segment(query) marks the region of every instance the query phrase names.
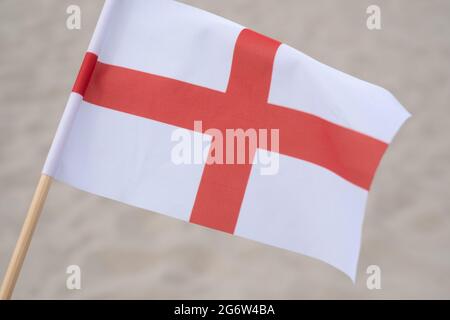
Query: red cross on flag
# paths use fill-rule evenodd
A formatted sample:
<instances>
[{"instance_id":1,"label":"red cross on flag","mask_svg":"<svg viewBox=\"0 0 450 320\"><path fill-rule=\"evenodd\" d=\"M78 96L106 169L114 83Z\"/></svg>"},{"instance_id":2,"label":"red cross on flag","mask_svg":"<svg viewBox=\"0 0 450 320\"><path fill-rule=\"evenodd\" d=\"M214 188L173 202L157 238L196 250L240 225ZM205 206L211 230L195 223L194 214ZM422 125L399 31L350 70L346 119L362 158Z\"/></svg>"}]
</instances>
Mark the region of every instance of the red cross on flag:
<instances>
[{"instance_id":1,"label":"red cross on flag","mask_svg":"<svg viewBox=\"0 0 450 320\"><path fill-rule=\"evenodd\" d=\"M139 0L115 1L107 0L71 94L42 173L82 190L180 219L321 259L355 278L366 198L377 167L390 141L409 114L388 91L324 65L286 45L207 12L174 1L162 0Z\"/></svg>"}]
</instances>

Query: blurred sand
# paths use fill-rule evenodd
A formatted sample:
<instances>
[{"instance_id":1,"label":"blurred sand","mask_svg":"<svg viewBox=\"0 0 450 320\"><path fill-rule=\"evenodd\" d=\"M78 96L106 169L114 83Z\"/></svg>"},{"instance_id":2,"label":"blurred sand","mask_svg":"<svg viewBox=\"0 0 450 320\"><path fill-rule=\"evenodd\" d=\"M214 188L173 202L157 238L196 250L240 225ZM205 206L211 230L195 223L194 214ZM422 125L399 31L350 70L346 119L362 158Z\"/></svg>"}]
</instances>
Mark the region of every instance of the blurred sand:
<instances>
[{"instance_id":1,"label":"blurred sand","mask_svg":"<svg viewBox=\"0 0 450 320\"><path fill-rule=\"evenodd\" d=\"M450 46L450 2L433 0L370 1L230 0L224 1L190 0L186 2L216 13L280 40L331 66L389 89L413 115L395 139L383 161L371 191L364 227L363 242L356 286L340 272L320 261L209 230L94 196L57 183L52 188L15 292L14 298L70 299L87 298L425 298L450 298L450 124L450 83L449 68ZM100 10L103 1L5 0L0 3L0 275L3 276L59 119ZM66 6L77 3L82 8L82 31L70 31L65 28ZM77 263L82 269L82 290L70 291L65 288L66 266ZM377 3L382 9L382 31L370 31L365 27L366 7ZM369 291L366 287L366 266L377 263L382 269L382 290Z\"/></svg>"}]
</instances>

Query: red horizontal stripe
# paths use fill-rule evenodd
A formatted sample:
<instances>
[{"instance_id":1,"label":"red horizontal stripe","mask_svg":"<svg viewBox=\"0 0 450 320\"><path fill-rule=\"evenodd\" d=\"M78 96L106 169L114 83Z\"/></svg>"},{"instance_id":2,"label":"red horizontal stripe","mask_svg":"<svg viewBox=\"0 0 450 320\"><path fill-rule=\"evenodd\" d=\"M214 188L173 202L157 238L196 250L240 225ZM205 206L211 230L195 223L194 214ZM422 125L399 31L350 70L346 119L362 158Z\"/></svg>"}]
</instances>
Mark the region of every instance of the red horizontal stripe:
<instances>
[{"instance_id":1,"label":"red horizontal stripe","mask_svg":"<svg viewBox=\"0 0 450 320\"><path fill-rule=\"evenodd\" d=\"M75 82L73 86L72 91L78 93L83 96L89 83L92 74L97 62L97 58L99 58L95 54L90 52L86 52L78 74Z\"/></svg>"},{"instance_id":2,"label":"red horizontal stripe","mask_svg":"<svg viewBox=\"0 0 450 320\"><path fill-rule=\"evenodd\" d=\"M210 128L222 129L231 128L280 129L280 153L308 161L324 167L352 183L368 190L379 162L388 144L371 137L335 124L307 113L266 103L259 105L260 115L252 114L240 109L243 103L237 99L222 92L155 75L98 62L85 95L85 100L97 105L185 128L193 130L194 121L202 119L204 131ZM233 105L237 107L230 110Z\"/></svg>"}]
</instances>

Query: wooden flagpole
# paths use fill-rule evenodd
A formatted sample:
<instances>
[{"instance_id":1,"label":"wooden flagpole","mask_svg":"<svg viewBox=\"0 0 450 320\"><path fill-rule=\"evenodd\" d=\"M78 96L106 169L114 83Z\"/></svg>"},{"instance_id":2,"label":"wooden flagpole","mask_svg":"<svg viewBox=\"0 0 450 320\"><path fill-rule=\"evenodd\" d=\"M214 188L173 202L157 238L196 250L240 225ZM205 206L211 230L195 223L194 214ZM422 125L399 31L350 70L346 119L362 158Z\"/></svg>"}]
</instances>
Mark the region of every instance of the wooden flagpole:
<instances>
[{"instance_id":1,"label":"wooden flagpole","mask_svg":"<svg viewBox=\"0 0 450 320\"><path fill-rule=\"evenodd\" d=\"M48 193L52 180L53 179L49 176L42 174L39 181L34 194L18 239L1 286L0 293L0 300L10 299L23 264L30 242Z\"/></svg>"}]
</instances>

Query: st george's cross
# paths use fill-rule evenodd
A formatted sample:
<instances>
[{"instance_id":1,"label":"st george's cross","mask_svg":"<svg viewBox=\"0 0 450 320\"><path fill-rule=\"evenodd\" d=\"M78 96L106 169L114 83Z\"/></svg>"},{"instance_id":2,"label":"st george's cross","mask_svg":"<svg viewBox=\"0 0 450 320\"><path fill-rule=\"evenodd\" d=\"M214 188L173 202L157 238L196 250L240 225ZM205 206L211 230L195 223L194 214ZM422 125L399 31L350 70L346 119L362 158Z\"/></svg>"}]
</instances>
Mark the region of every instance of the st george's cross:
<instances>
[{"instance_id":1,"label":"st george's cross","mask_svg":"<svg viewBox=\"0 0 450 320\"><path fill-rule=\"evenodd\" d=\"M125 2L107 1L74 86L43 172L59 180L86 191L194 223L318 258L333 265L354 279L360 243L360 234L366 198L377 167L394 134L409 115L389 92L383 89L352 77L324 65L286 45L217 16L174 1L153 0L147 1L134 0ZM201 121L203 130L214 129L224 132L229 129L279 130L279 148L275 151L260 142L245 152L249 154L247 163L205 163L201 165L177 165L170 161L170 133L177 128L193 133L195 121ZM261 150L280 153L279 174L265 177L258 174L252 159Z\"/></svg>"}]
</instances>

